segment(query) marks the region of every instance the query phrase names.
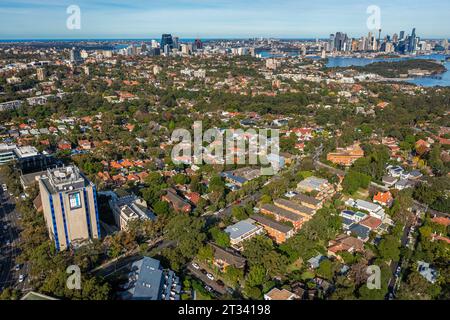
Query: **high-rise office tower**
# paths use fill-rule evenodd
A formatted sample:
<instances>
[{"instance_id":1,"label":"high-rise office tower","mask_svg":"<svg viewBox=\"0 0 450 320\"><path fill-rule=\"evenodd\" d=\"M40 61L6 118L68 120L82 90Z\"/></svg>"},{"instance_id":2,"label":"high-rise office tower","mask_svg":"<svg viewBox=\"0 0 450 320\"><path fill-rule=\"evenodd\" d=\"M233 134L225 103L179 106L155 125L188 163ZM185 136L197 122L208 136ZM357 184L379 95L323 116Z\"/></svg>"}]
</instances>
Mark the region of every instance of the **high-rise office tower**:
<instances>
[{"instance_id":1,"label":"high-rise office tower","mask_svg":"<svg viewBox=\"0 0 450 320\"><path fill-rule=\"evenodd\" d=\"M197 50L199 50L203 49L203 44L201 40L200 39L196 39L194 43L194 48Z\"/></svg>"},{"instance_id":2,"label":"high-rise office tower","mask_svg":"<svg viewBox=\"0 0 450 320\"><path fill-rule=\"evenodd\" d=\"M76 49L78 48L73 47L70 52L70 60L73 64L74 63L78 62L82 60L80 50Z\"/></svg>"},{"instance_id":3,"label":"high-rise office tower","mask_svg":"<svg viewBox=\"0 0 450 320\"><path fill-rule=\"evenodd\" d=\"M347 36L346 34L341 32L337 32L335 36L335 41L334 46L337 51L341 51L345 49L347 41Z\"/></svg>"},{"instance_id":4,"label":"high-rise office tower","mask_svg":"<svg viewBox=\"0 0 450 320\"><path fill-rule=\"evenodd\" d=\"M397 33L394 33L393 37L392 38L393 43L398 43L399 39L399 37Z\"/></svg>"},{"instance_id":5,"label":"high-rise office tower","mask_svg":"<svg viewBox=\"0 0 450 320\"><path fill-rule=\"evenodd\" d=\"M411 34L411 35L409 39L408 47L408 51L411 53L415 51L416 51L417 41L416 33L416 29L414 27Z\"/></svg>"},{"instance_id":6,"label":"high-rise office tower","mask_svg":"<svg viewBox=\"0 0 450 320\"><path fill-rule=\"evenodd\" d=\"M173 37L173 47L171 48L179 50L180 48L180 46L179 37Z\"/></svg>"},{"instance_id":7,"label":"high-rise office tower","mask_svg":"<svg viewBox=\"0 0 450 320\"><path fill-rule=\"evenodd\" d=\"M399 38L400 40L404 40L405 38L405 31L400 31L400 35Z\"/></svg>"},{"instance_id":8,"label":"high-rise office tower","mask_svg":"<svg viewBox=\"0 0 450 320\"><path fill-rule=\"evenodd\" d=\"M329 45L329 49L330 53L332 51L334 51L335 47L335 36L334 34L330 34Z\"/></svg>"},{"instance_id":9,"label":"high-rise office tower","mask_svg":"<svg viewBox=\"0 0 450 320\"><path fill-rule=\"evenodd\" d=\"M50 236L55 243L57 251L68 249L71 245L77 245L86 240L100 238L100 229L96 191L95 185L88 180L75 166L67 166L69 167L51 169L39 179L39 186L44 214Z\"/></svg>"},{"instance_id":10,"label":"high-rise office tower","mask_svg":"<svg viewBox=\"0 0 450 320\"><path fill-rule=\"evenodd\" d=\"M170 34L163 34L162 37L161 42L161 46L159 46L163 49L168 45L171 51L172 48L173 50L174 45L172 35Z\"/></svg>"}]
</instances>

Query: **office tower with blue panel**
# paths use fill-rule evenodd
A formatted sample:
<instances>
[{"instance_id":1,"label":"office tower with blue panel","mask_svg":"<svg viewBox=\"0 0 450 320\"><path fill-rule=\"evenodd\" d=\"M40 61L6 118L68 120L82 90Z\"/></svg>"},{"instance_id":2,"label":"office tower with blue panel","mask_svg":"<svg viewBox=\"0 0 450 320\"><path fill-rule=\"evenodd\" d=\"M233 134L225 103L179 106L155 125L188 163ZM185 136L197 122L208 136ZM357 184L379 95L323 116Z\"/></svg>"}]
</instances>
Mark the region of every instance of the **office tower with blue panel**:
<instances>
[{"instance_id":1,"label":"office tower with blue panel","mask_svg":"<svg viewBox=\"0 0 450 320\"><path fill-rule=\"evenodd\" d=\"M64 250L70 247L77 247L88 240L101 237L98 213L98 209L95 186L74 166L65 167L49 170L39 178L39 185L45 218L50 236L54 240L57 251Z\"/></svg>"}]
</instances>

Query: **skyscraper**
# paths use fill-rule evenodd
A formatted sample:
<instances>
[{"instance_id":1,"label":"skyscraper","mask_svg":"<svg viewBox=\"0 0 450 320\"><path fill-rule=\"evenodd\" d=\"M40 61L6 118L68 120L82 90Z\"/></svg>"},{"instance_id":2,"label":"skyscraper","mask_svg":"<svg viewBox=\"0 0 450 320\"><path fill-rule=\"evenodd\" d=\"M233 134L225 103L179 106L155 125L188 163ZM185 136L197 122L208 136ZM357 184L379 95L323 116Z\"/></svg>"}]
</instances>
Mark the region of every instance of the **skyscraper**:
<instances>
[{"instance_id":1,"label":"skyscraper","mask_svg":"<svg viewBox=\"0 0 450 320\"><path fill-rule=\"evenodd\" d=\"M201 40L200 39L196 39L194 43L194 48L197 50L199 50L203 49L203 44Z\"/></svg>"},{"instance_id":2,"label":"skyscraper","mask_svg":"<svg viewBox=\"0 0 450 320\"><path fill-rule=\"evenodd\" d=\"M416 33L416 29L414 27L411 34L411 35L409 39L408 47L408 51L411 53L416 51L417 41Z\"/></svg>"},{"instance_id":3,"label":"skyscraper","mask_svg":"<svg viewBox=\"0 0 450 320\"><path fill-rule=\"evenodd\" d=\"M163 34L162 37L161 42L161 46L160 46L164 51L167 44L168 45L171 51L174 47L173 39L171 34Z\"/></svg>"},{"instance_id":4,"label":"skyscraper","mask_svg":"<svg viewBox=\"0 0 450 320\"><path fill-rule=\"evenodd\" d=\"M85 176L81 174L78 168L74 166L67 166L69 167L51 169L39 179L39 186L44 216L51 239L55 242L56 249L59 251L69 248L71 244L78 244L86 240L96 238L100 238L100 228L96 192L95 185L88 180Z\"/></svg>"},{"instance_id":5,"label":"skyscraper","mask_svg":"<svg viewBox=\"0 0 450 320\"><path fill-rule=\"evenodd\" d=\"M82 60L80 50L76 49L78 48L73 47L70 52L70 60L72 63L76 63Z\"/></svg>"}]
</instances>

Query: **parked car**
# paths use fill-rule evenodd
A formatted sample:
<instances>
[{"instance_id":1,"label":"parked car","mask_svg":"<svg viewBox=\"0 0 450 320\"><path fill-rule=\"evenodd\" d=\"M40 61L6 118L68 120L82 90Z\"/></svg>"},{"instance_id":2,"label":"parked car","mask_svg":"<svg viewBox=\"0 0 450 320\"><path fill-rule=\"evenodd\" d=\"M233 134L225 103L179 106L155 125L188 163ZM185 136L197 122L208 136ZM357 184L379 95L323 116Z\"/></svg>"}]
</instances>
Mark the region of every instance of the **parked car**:
<instances>
[{"instance_id":1,"label":"parked car","mask_svg":"<svg viewBox=\"0 0 450 320\"><path fill-rule=\"evenodd\" d=\"M22 283L24 280L25 276L22 274L20 274L19 277L19 283Z\"/></svg>"},{"instance_id":2,"label":"parked car","mask_svg":"<svg viewBox=\"0 0 450 320\"><path fill-rule=\"evenodd\" d=\"M21 267L20 264L17 264L15 267L15 271L19 271Z\"/></svg>"},{"instance_id":3,"label":"parked car","mask_svg":"<svg viewBox=\"0 0 450 320\"><path fill-rule=\"evenodd\" d=\"M200 268L198 264L193 262L191 265L193 265L191 266L197 270L201 269Z\"/></svg>"},{"instance_id":4,"label":"parked car","mask_svg":"<svg viewBox=\"0 0 450 320\"><path fill-rule=\"evenodd\" d=\"M206 286L204 287L208 292L212 292L213 290L210 286Z\"/></svg>"},{"instance_id":5,"label":"parked car","mask_svg":"<svg viewBox=\"0 0 450 320\"><path fill-rule=\"evenodd\" d=\"M209 273L206 274L208 275L206 275L208 279L211 279L209 280L214 281L214 279L215 279L213 275Z\"/></svg>"},{"instance_id":6,"label":"parked car","mask_svg":"<svg viewBox=\"0 0 450 320\"><path fill-rule=\"evenodd\" d=\"M205 276L207 273L207 271L203 269L201 269L201 271Z\"/></svg>"},{"instance_id":7,"label":"parked car","mask_svg":"<svg viewBox=\"0 0 450 320\"><path fill-rule=\"evenodd\" d=\"M226 285L222 282L224 281L218 280L217 279L217 283L220 287L224 287Z\"/></svg>"},{"instance_id":8,"label":"parked car","mask_svg":"<svg viewBox=\"0 0 450 320\"><path fill-rule=\"evenodd\" d=\"M8 189L7 188L7 185L6 184L2 184L2 189L5 193Z\"/></svg>"}]
</instances>

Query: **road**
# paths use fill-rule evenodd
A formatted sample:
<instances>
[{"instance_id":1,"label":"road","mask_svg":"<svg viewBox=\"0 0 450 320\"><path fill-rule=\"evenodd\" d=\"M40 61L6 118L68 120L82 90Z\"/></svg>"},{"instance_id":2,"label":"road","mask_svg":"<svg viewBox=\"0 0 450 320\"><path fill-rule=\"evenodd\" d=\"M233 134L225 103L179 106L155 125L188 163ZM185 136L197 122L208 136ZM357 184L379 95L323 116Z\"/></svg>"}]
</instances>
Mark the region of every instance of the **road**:
<instances>
[{"instance_id":1,"label":"road","mask_svg":"<svg viewBox=\"0 0 450 320\"><path fill-rule=\"evenodd\" d=\"M402 269L407 264L408 261L403 259L406 257L400 256L399 262L392 262L391 267L392 275L388 285L388 294L386 299L390 299L390 296L395 297L396 291L398 289L398 285L400 280ZM405 227L403 235L401 239L401 247L407 247L409 241L409 237L413 234L412 227L416 228L421 223L419 218L421 213L420 209L416 211L416 216L412 225ZM400 265L400 272L397 272L397 270Z\"/></svg>"},{"instance_id":2,"label":"road","mask_svg":"<svg viewBox=\"0 0 450 320\"><path fill-rule=\"evenodd\" d=\"M27 276L28 272L28 265L21 265L17 271L16 268L16 259L19 254L19 235L20 231L19 226L20 214L16 211L15 200L8 193L1 190L0 193L0 219L1 223L0 238L0 248L1 246L0 261L2 268L0 275L0 290L9 287L17 289L21 291L25 291L29 290L28 285L29 280ZM25 276L25 281L19 283L19 275L21 274Z\"/></svg>"},{"instance_id":3,"label":"road","mask_svg":"<svg viewBox=\"0 0 450 320\"><path fill-rule=\"evenodd\" d=\"M193 264L188 264L187 268L191 274L192 274L198 279L202 281L202 282L210 287L216 292L222 295L226 294L227 292L225 287L219 285L215 280L211 280L200 270L195 269L192 265Z\"/></svg>"}]
</instances>

